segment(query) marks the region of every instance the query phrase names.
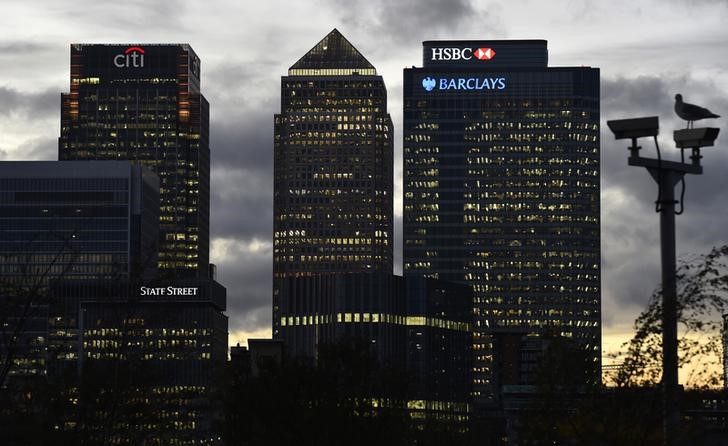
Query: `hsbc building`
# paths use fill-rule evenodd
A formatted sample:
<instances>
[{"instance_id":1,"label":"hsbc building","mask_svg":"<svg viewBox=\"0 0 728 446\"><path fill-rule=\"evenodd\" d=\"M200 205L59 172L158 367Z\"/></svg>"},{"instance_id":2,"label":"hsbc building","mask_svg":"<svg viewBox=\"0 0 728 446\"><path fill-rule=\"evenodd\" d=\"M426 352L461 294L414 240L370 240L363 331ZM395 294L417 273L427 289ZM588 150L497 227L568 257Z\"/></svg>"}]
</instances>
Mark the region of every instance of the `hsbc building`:
<instances>
[{"instance_id":1,"label":"hsbc building","mask_svg":"<svg viewBox=\"0 0 728 446\"><path fill-rule=\"evenodd\" d=\"M404 69L404 135L403 268L405 276L424 276L469 284L473 290L473 311L475 315L473 393L476 407L493 407L499 403L499 390L504 385L530 385L505 357L519 355L519 348L525 349L526 340L555 334L575 341L593 357L595 367L593 378L598 381L601 351L600 286L599 68L587 67L550 67L546 40L504 40L460 41L423 41L422 66Z\"/></svg>"}]
</instances>

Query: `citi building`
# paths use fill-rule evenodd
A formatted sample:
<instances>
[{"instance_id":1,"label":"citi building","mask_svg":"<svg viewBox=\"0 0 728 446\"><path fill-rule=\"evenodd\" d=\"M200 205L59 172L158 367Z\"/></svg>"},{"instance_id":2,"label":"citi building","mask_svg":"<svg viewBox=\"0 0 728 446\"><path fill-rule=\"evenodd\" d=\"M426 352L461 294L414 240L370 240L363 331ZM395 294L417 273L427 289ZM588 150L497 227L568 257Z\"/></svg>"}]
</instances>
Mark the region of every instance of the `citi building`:
<instances>
[{"instance_id":1,"label":"citi building","mask_svg":"<svg viewBox=\"0 0 728 446\"><path fill-rule=\"evenodd\" d=\"M497 399L498 379L497 336L513 332L563 336L576 340L594 356L595 371L599 368L601 343L600 308L599 69L588 67L548 67L547 43L543 40L489 41L429 41L423 43L423 67L404 69L404 272L406 276L424 276L469 284L473 288L474 344L473 392L476 403L487 404Z\"/></svg>"},{"instance_id":2,"label":"citi building","mask_svg":"<svg viewBox=\"0 0 728 446\"><path fill-rule=\"evenodd\" d=\"M59 160L130 160L148 167L160 177L160 235L158 243L160 272L182 277L207 277L209 258L209 179L210 163L209 138L209 106L200 89L200 60L190 46L185 44L129 44L125 45L73 44L71 50L70 91L62 95L61 132L59 140Z\"/></svg>"}]
</instances>

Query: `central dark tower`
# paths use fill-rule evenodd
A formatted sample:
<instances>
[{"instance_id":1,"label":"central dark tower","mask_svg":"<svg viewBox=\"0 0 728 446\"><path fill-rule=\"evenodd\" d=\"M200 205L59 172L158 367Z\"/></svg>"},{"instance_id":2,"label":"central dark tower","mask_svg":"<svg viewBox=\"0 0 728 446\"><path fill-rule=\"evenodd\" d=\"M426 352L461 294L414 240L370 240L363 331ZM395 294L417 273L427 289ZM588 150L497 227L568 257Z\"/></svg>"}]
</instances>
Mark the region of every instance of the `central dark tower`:
<instances>
[{"instance_id":1,"label":"central dark tower","mask_svg":"<svg viewBox=\"0 0 728 446\"><path fill-rule=\"evenodd\" d=\"M280 308L281 288L286 278L332 273L392 272L393 152L391 119L387 112L387 97L384 82L370 62L346 39L335 28L291 67L281 81L281 113L275 116L274 151L274 245L273 337L280 337Z\"/></svg>"},{"instance_id":2,"label":"central dark tower","mask_svg":"<svg viewBox=\"0 0 728 446\"><path fill-rule=\"evenodd\" d=\"M209 195L210 191L209 104L200 91L200 60L190 46L185 44L107 45L72 44L71 49L71 75L70 92L62 95L61 134L59 141L59 160L130 160L148 167L160 177L160 218L159 265L161 271L180 277L207 277L209 260Z\"/></svg>"}]
</instances>

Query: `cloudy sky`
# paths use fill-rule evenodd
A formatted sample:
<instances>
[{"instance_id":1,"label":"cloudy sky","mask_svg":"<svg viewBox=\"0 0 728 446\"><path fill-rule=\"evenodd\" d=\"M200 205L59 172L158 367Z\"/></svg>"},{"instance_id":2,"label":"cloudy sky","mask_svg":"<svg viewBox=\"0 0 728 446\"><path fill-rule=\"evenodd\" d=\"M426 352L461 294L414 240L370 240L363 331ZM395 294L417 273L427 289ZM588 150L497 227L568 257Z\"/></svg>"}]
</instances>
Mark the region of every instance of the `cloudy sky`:
<instances>
[{"instance_id":1,"label":"cloudy sky","mask_svg":"<svg viewBox=\"0 0 728 446\"><path fill-rule=\"evenodd\" d=\"M407 0L225 1L207 1L3 0L0 18L0 160L56 160L59 129L60 92L69 90L69 43L190 43L202 60L202 89L211 105L212 194L212 261L219 266L218 280L228 288L231 343L270 334L273 114L279 111L280 75L333 28L338 28L383 74L389 93L389 109L395 123L396 195L401 196L402 67L421 64L421 41L439 39L548 39L550 66L600 66L602 78L602 248L604 347L611 346L630 332L632 322L659 280L658 215L654 213L656 186L645 171L627 167L626 143L616 143L604 124L607 119L659 115L661 124L661 148L675 157L670 132L682 125L671 112L675 93L726 117L728 112L728 0L683 0L590 2L574 0L530 1ZM728 240L728 146L719 139L719 149L707 149L705 176L687 178L686 213L678 218L678 255L701 253ZM396 203L396 245L401 246L401 198ZM723 117L708 124L723 127ZM397 270L401 269L401 255L397 255ZM645 140L645 150L654 151Z\"/></svg>"}]
</instances>

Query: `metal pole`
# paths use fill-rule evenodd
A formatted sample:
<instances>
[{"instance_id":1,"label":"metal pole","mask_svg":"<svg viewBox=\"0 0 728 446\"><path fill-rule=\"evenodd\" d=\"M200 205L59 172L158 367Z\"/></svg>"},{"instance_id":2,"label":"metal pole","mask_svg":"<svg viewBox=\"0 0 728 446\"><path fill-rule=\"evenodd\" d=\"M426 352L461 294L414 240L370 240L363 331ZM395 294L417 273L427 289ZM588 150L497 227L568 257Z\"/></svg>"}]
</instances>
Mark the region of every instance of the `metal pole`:
<instances>
[{"instance_id":1,"label":"metal pole","mask_svg":"<svg viewBox=\"0 0 728 446\"><path fill-rule=\"evenodd\" d=\"M658 176L661 190L660 233L661 242L662 284L663 307L662 316L663 364L662 377L663 385L664 445L669 446L676 445L679 427L678 386L677 331L677 300L676 277L675 209L674 186L683 174L667 169L662 169Z\"/></svg>"},{"instance_id":2,"label":"metal pole","mask_svg":"<svg viewBox=\"0 0 728 446\"><path fill-rule=\"evenodd\" d=\"M678 162L661 159L657 143L658 117L608 121L608 125L618 139L630 138L632 142L627 165L645 167L658 185L659 192L658 207L660 214L661 262L662 282L662 329L663 357L662 372L664 445L669 446L679 445L683 441L679 437L680 411L679 404L677 318L676 253L675 232L675 202L674 186L688 174L702 175L703 170L700 164L700 147L712 146L719 132L718 128L686 129L674 131L674 139L679 149L692 149L691 164L685 163L684 157ZM639 156L640 148L637 144L637 139L646 136L655 137L658 159L644 158Z\"/></svg>"}]
</instances>

